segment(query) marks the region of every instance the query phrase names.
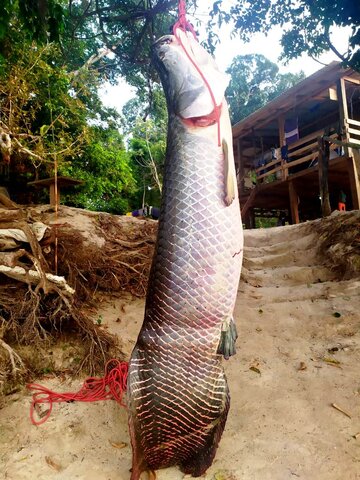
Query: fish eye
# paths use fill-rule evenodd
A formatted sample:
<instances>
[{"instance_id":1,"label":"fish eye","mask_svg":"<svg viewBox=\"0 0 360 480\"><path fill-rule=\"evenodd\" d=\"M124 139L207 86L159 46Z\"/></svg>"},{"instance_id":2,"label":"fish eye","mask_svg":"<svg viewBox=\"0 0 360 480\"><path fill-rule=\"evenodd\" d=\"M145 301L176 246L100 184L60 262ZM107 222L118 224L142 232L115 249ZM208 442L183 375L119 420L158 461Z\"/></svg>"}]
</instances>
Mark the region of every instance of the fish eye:
<instances>
[{"instance_id":1,"label":"fish eye","mask_svg":"<svg viewBox=\"0 0 360 480\"><path fill-rule=\"evenodd\" d=\"M167 36L161 41L161 45L167 45L172 43L172 38L171 36Z\"/></svg>"}]
</instances>

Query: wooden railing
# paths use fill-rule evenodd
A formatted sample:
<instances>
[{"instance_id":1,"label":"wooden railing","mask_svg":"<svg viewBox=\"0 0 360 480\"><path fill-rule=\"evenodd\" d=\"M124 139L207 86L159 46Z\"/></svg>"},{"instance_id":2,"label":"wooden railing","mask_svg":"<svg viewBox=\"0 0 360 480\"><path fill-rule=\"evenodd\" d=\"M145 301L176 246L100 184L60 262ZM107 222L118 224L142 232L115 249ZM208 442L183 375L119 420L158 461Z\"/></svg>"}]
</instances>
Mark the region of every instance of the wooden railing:
<instances>
[{"instance_id":1,"label":"wooden railing","mask_svg":"<svg viewBox=\"0 0 360 480\"><path fill-rule=\"evenodd\" d=\"M280 159L276 159L270 162L265 165L260 167L255 170L257 179L257 181L264 179L270 176L283 169L283 161L280 157Z\"/></svg>"},{"instance_id":2,"label":"wooden railing","mask_svg":"<svg viewBox=\"0 0 360 480\"><path fill-rule=\"evenodd\" d=\"M281 158L278 158L266 164L259 167L255 170L258 182L260 183L264 182L271 176L281 171L281 179L284 180L293 173L290 169L302 165L304 169L309 167L319 156L318 143L318 138L324 135L325 131L324 130L320 130L304 137L289 145L287 155L288 159L287 161ZM332 144L329 148L334 151L338 146ZM336 138L337 134L333 133L328 137ZM358 134L360 136L360 122L357 122L359 127Z\"/></svg>"},{"instance_id":3,"label":"wooden railing","mask_svg":"<svg viewBox=\"0 0 360 480\"><path fill-rule=\"evenodd\" d=\"M346 120L347 126L347 130L349 138L349 142L356 144L360 146L360 122L355 120L349 119Z\"/></svg>"}]
</instances>

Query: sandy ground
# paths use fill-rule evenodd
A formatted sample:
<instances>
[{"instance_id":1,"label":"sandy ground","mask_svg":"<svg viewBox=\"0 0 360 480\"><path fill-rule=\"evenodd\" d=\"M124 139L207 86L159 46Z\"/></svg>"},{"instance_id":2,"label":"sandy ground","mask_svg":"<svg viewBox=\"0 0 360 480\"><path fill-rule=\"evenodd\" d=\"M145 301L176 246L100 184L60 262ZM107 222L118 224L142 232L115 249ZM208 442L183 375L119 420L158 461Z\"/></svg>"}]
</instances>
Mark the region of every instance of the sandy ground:
<instances>
[{"instance_id":1,"label":"sandy ground","mask_svg":"<svg viewBox=\"0 0 360 480\"><path fill-rule=\"evenodd\" d=\"M317 238L308 225L296 226L246 232L244 268L235 313L239 334L237 356L225 363L232 399L227 425L214 462L204 477L208 480L281 480L301 478L307 480L360 480L360 435L355 438L360 431L360 280L334 281L334 274L320 263L316 255ZM112 401L90 404L57 404L49 421L38 428L29 422L29 394L25 391L9 397L4 408L0 410L0 478L15 480L45 479L128 480L131 457L125 410ZM125 353L130 353L143 317L144 301L129 297L109 299L101 305L98 314L102 316L109 329L120 336ZM40 382L60 391L75 390L80 386L79 382L61 382L59 378ZM157 480L179 480L184 476L177 468L159 471ZM349 416L335 409L332 403L344 410Z\"/></svg>"}]
</instances>

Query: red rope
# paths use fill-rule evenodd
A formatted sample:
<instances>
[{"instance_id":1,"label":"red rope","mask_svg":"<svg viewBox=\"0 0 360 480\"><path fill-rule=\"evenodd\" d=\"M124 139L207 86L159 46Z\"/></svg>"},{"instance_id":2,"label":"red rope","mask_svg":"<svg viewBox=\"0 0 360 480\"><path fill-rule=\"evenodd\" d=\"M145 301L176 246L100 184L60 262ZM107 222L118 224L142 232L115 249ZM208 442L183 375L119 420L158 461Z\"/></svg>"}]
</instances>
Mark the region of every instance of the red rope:
<instances>
[{"instance_id":1,"label":"red rope","mask_svg":"<svg viewBox=\"0 0 360 480\"><path fill-rule=\"evenodd\" d=\"M189 30L197 41L197 35L195 30L191 23L186 19L186 5L185 0L179 0L178 8L179 14L178 21L174 24L173 29L173 33L183 49L186 55L201 77L205 84L209 92L214 108L209 117L213 117L217 124L218 146L221 146L220 115L221 117L221 104L219 107L216 103L216 100L214 94L210 85L204 74L186 49L186 48L177 32L178 28L185 32Z\"/></svg>"},{"instance_id":2,"label":"red rope","mask_svg":"<svg viewBox=\"0 0 360 480\"><path fill-rule=\"evenodd\" d=\"M58 393L38 384L28 384L27 388L34 391L30 408L30 418L33 425L40 425L46 422L50 416L53 408L54 403L79 401L84 402L91 402L103 400L115 400L124 407L126 407L122 400L124 392L126 391L128 368L128 363L113 359L108 362L105 367L105 374L103 378L91 377L85 380L81 389L77 392L70 392ZM36 406L40 404L46 404L50 405L43 418L38 420L35 417ZM110 365L115 365L110 369Z\"/></svg>"},{"instance_id":3,"label":"red rope","mask_svg":"<svg viewBox=\"0 0 360 480\"><path fill-rule=\"evenodd\" d=\"M196 40L197 40L197 35L195 30L191 23L186 19L186 5L185 0L179 0L178 7L179 14L178 17L178 21L174 24L173 29L173 34L178 38L176 34L176 30L179 28L186 32L187 30L191 32Z\"/></svg>"}]
</instances>

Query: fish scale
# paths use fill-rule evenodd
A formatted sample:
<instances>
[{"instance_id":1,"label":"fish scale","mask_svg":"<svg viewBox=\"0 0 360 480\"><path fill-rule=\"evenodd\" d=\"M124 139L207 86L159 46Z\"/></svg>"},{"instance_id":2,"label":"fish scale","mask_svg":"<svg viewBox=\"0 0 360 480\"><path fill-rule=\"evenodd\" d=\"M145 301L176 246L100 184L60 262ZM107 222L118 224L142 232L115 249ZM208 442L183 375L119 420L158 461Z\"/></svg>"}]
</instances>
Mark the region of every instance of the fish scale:
<instances>
[{"instance_id":1,"label":"fish scale","mask_svg":"<svg viewBox=\"0 0 360 480\"><path fill-rule=\"evenodd\" d=\"M229 406L229 392L218 349L223 323L231 318L234 306L241 266L242 237L238 197L228 206L223 202L226 178L223 152L213 139L202 136L187 127L171 109L168 100L169 115L167 152L164 173L164 180L157 241L150 276L143 324L130 360L128 382L129 424L133 450L132 480L138 480L142 471L151 470L177 465L186 473L199 477L208 467L212 461L225 424Z\"/></svg>"},{"instance_id":2,"label":"fish scale","mask_svg":"<svg viewBox=\"0 0 360 480\"><path fill-rule=\"evenodd\" d=\"M210 359L203 354L197 355L189 347L188 356L192 359L188 362L184 356L184 349L170 356L166 352L149 355L139 349L139 356L145 356L147 364L155 363L159 369L154 376L152 371L147 373L152 380L152 384L149 390L152 396L152 410L146 402L141 402L141 398L146 388L141 388L138 393L139 407L137 411L137 417L143 431L141 446L147 459L148 468L155 469L162 467L166 467L186 461L194 448L203 446L209 424L218 418L219 410L223 410L224 394L228 392L222 369L218 365L217 357ZM196 366L201 362L203 369L203 382ZM178 356L178 362L173 361ZM174 373L169 376L169 371Z\"/></svg>"}]
</instances>

